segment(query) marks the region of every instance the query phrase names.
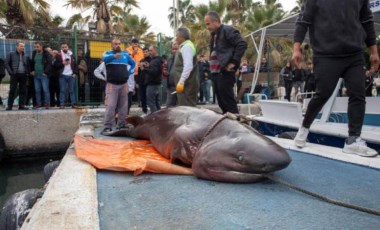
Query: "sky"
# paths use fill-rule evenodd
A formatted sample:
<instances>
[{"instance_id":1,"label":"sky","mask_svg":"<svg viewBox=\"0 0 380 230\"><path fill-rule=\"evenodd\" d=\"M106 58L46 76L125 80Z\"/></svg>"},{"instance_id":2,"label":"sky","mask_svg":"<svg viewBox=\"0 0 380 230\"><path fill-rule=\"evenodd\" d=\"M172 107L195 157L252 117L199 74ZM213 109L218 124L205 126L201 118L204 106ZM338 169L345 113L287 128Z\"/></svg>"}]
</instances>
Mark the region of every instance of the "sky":
<instances>
[{"instance_id":1,"label":"sky","mask_svg":"<svg viewBox=\"0 0 380 230\"><path fill-rule=\"evenodd\" d=\"M150 24L151 26L150 31L156 33L161 33L169 36L173 36L173 30L170 26L167 16L169 13L169 8L173 6L173 0L138 0L141 9L135 9L132 11L140 16L145 16ZM53 15L58 15L64 18L70 18L72 10L67 10L63 5L67 2L60 0L52 0L51 6ZM296 0L279 0L283 7L285 11L290 11L296 4ZM192 5L197 5L201 3L207 3L207 0L192 0Z\"/></svg>"}]
</instances>

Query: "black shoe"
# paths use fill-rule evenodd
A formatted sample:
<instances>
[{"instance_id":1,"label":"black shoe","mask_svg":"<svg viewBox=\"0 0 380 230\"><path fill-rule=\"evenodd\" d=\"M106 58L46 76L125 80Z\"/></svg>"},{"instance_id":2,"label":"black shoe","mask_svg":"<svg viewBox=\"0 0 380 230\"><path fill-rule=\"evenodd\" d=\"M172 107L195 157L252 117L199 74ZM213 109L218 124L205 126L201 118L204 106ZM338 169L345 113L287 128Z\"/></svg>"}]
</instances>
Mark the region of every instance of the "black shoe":
<instances>
[{"instance_id":1,"label":"black shoe","mask_svg":"<svg viewBox=\"0 0 380 230\"><path fill-rule=\"evenodd\" d=\"M19 107L19 110L30 110L28 108L24 107Z\"/></svg>"},{"instance_id":2,"label":"black shoe","mask_svg":"<svg viewBox=\"0 0 380 230\"><path fill-rule=\"evenodd\" d=\"M102 132L100 133L103 135L108 135L112 132L112 128L104 128Z\"/></svg>"},{"instance_id":3,"label":"black shoe","mask_svg":"<svg viewBox=\"0 0 380 230\"><path fill-rule=\"evenodd\" d=\"M12 109L12 107L8 107L7 106L6 111L11 111Z\"/></svg>"}]
</instances>

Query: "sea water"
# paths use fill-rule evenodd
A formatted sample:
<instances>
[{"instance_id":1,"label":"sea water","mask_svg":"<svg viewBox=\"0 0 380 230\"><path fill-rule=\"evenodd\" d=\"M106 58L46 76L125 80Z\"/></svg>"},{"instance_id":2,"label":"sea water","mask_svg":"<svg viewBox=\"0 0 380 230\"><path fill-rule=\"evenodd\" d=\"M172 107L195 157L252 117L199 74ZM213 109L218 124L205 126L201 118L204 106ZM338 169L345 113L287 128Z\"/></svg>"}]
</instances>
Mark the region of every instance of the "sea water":
<instances>
[{"instance_id":1,"label":"sea water","mask_svg":"<svg viewBox=\"0 0 380 230\"><path fill-rule=\"evenodd\" d=\"M48 156L38 157L23 158L13 159L5 159L0 162L0 214L3 206L8 198L13 194L27 189L36 188L42 188L45 183L43 173L43 169L46 164L52 161L56 160L60 160L63 156L63 154L55 154L53 155L49 154Z\"/></svg>"}]
</instances>

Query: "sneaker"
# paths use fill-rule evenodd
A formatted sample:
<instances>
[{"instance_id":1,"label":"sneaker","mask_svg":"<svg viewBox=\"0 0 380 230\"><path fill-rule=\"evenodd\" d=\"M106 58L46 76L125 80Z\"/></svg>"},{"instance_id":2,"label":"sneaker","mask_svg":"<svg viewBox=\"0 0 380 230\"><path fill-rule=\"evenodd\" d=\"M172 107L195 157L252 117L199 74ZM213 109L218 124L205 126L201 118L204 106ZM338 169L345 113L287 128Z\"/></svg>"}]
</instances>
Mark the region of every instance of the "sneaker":
<instances>
[{"instance_id":1,"label":"sneaker","mask_svg":"<svg viewBox=\"0 0 380 230\"><path fill-rule=\"evenodd\" d=\"M6 109L6 111L11 111L12 109L13 108L8 106Z\"/></svg>"},{"instance_id":2,"label":"sneaker","mask_svg":"<svg viewBox=\"0 0 380 230\"><path fill-rule=\"evenodd\" d=\"M309 133L309 129L305 128L306 127L301 127L298 131L296 137L294 138L294 142L295 146L300 147L298 148L303 148L306 144L306 140Z\"/></svg>"},{"instance_id":3,"label":"sneaker","mask_svg":"<svg viewBox=\"0 0 380 230\"><path fill-rule=\"evenodd\" d=\"M49 109L49 104L45 104L44 108L45 106L45 109Z\"/></svg>"},{"instance_id":4,"label":"sneaker","mask_svg":"<svg viewBox=\"0 0 380 230\"><path fill-rule=\"evenodd\" d=\"M39 109L41 107L40 104L36 104L33 108L34 109Z\"/></svg>"},{"instance_id":5,"label":"sneaker","mask_svg":"<svg viewBox=\"0 0 380 230\"><path fill-rule=\"evenodd\" d=\"M29 109L23 106L18 108L20 109L18 110L29 110Z\"/></svg>"},{"instance_id":6,"label":"sneaker","mask_svg":"<svg viewBox=\"0 0 380 230\"><path fill-rule=\"evenodd\" d=\"M103 135L107 135L111 133L112 132L112 128L104 128L102 132L101 130L101 134Z\"/></svg>"},{"instance_id":7,"label":"sneaker","mask_svg":"<svg viewBox=\"0 0 380 230\"><path fill-rule=\"evenodd\" d=\"M60 109L65 109L65 106L60 106Z\"/></svg>"},{"instance_id":8,"label":"sneaker","mask_svg":"<svg viewBox=\"0 0 380 230\"><path fill-rule=\"evenodd\" d=\"M345 144L343 150L342 150L344 153L353 154L365 157L373 157L377 155L378 153L376 150L369 148L364 140L359 137L357 137L353 143L349 144L348 144L346 140Z\"/></svg>"}]
</instances>

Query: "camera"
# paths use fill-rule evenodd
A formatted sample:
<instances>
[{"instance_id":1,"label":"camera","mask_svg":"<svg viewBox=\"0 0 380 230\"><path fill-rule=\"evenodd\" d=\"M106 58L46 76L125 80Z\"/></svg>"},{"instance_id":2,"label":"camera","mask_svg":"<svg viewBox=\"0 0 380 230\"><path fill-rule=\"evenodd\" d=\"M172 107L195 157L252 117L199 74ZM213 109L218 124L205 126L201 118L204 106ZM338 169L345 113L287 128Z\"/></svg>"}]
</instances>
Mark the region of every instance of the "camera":
<instances>
[{"instance_id":1,"label":"camera","mask_svg":"<svg viewBox=\"0 0 380 230\"><path fill-rule=\"evenodd\" d=\"M66 58L65 61L70 61L70 59L68 58Z\"/></svg>"}]
</instances>

